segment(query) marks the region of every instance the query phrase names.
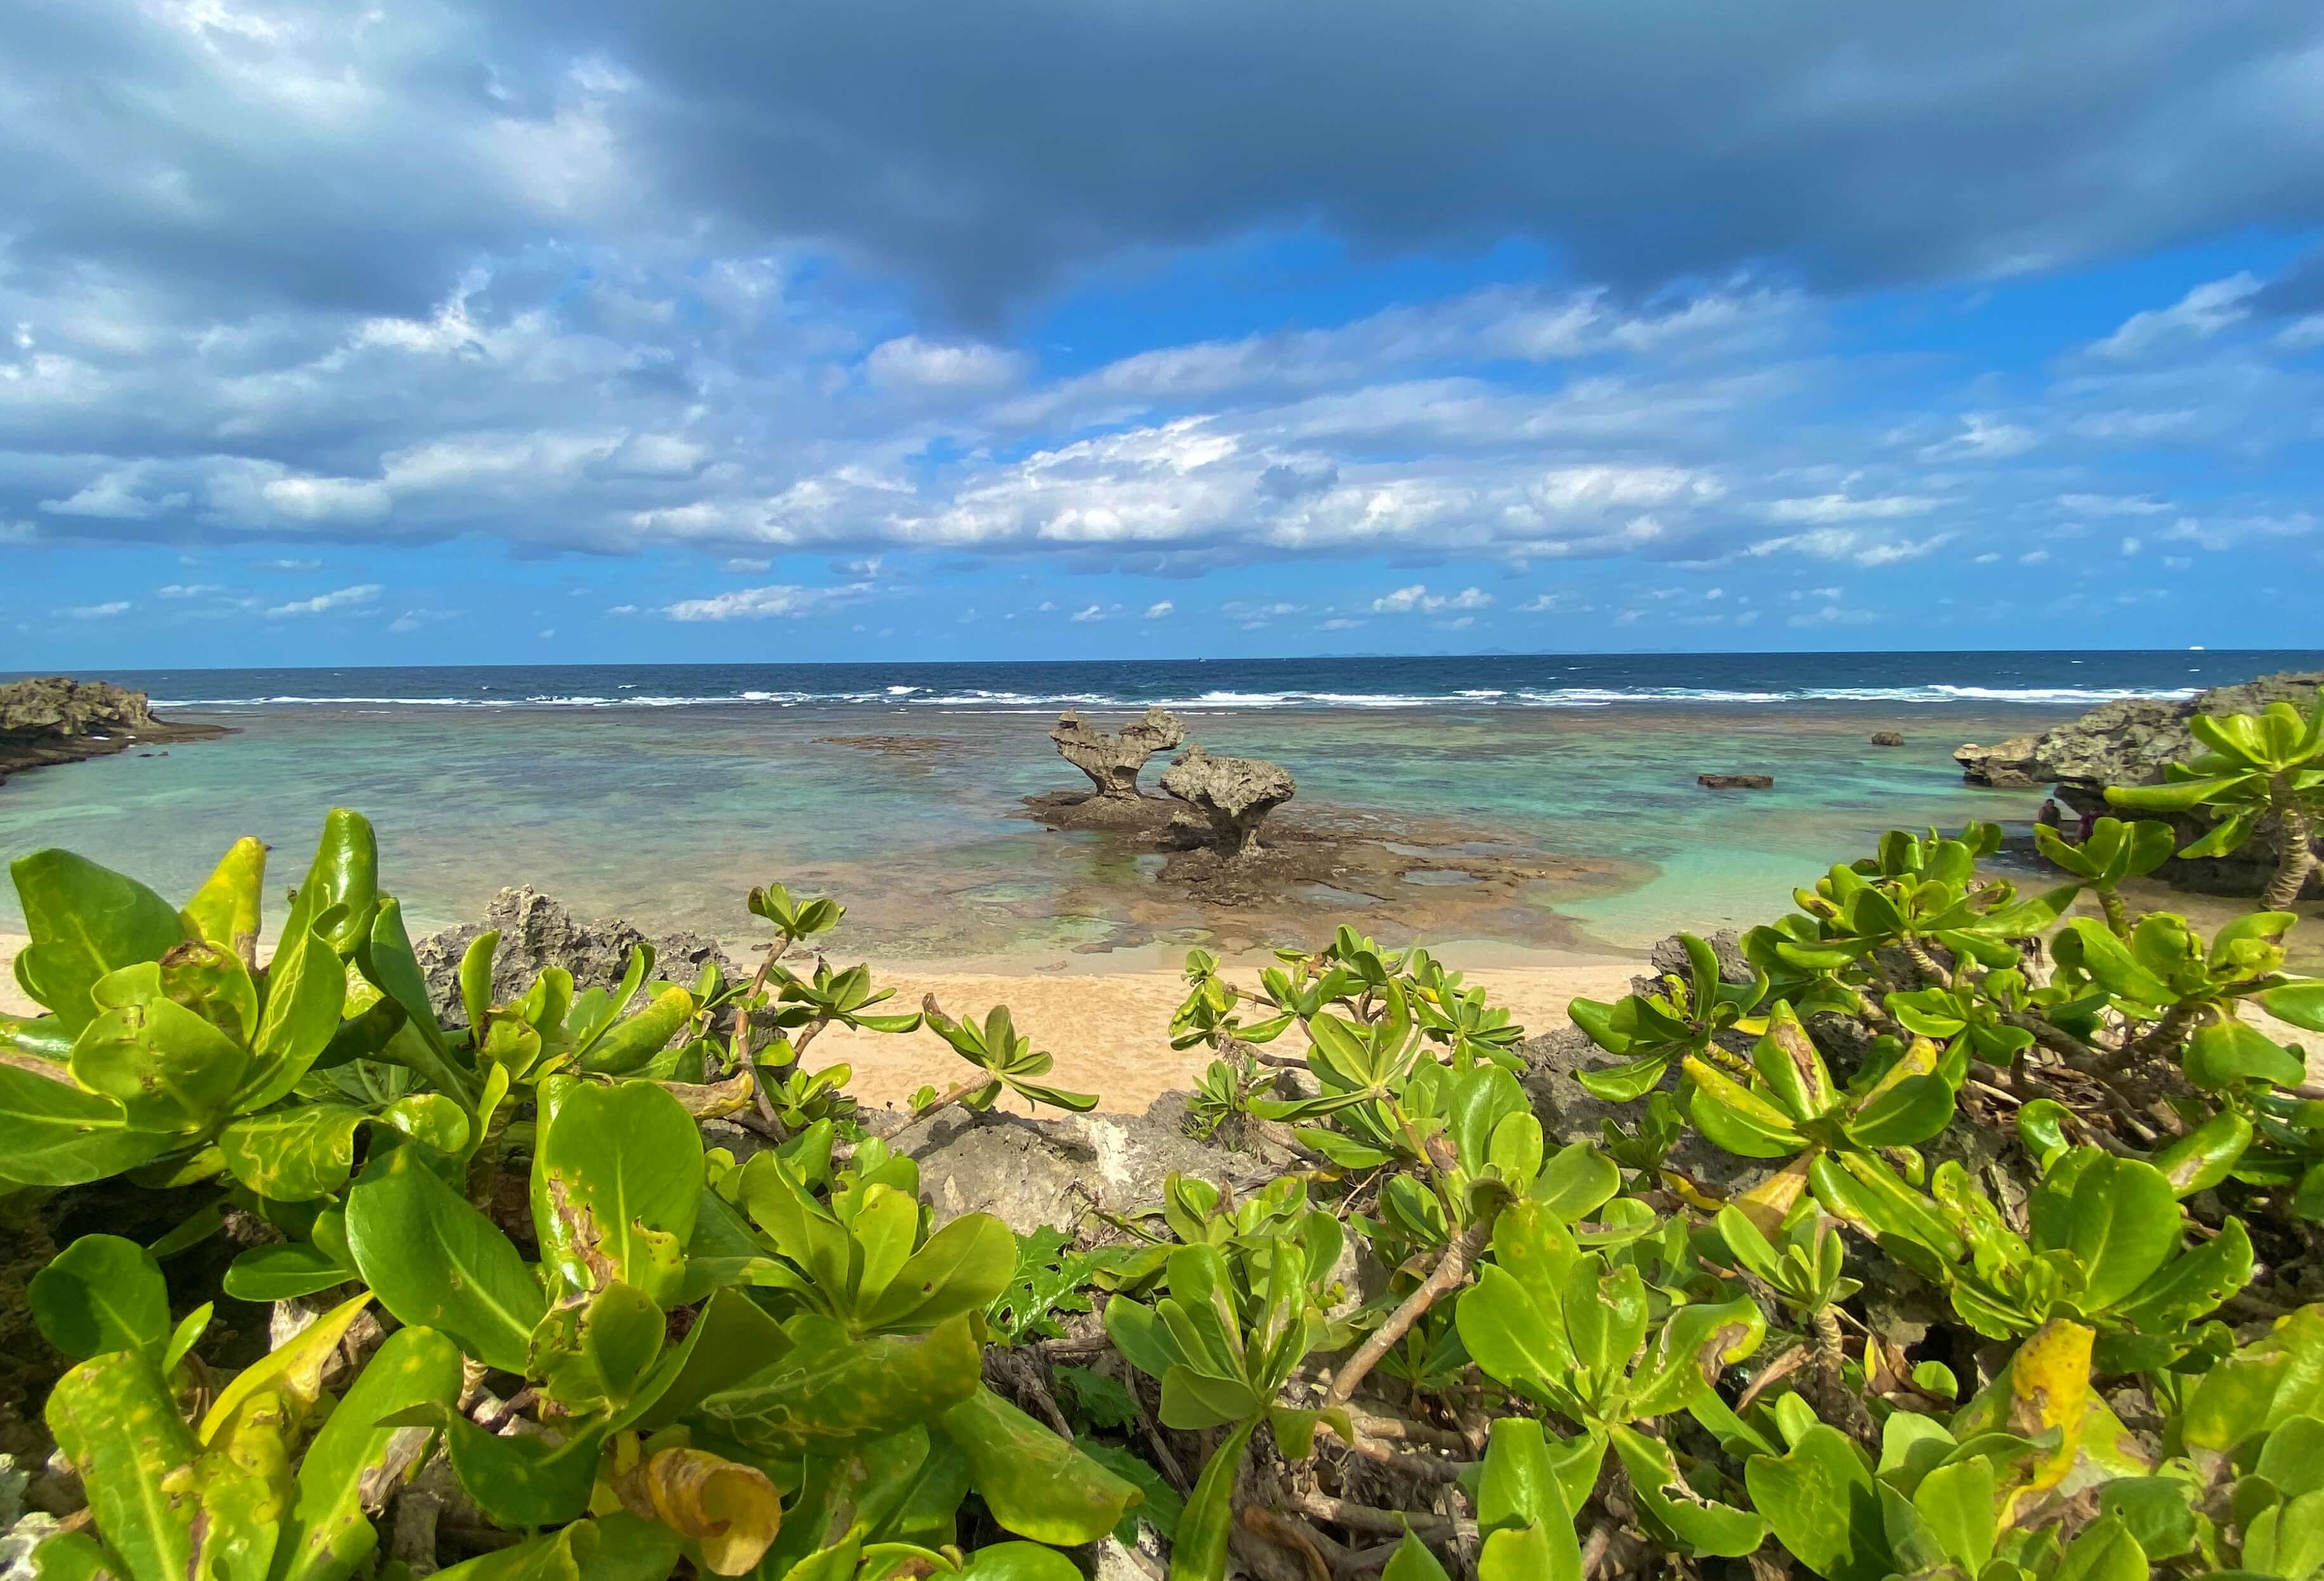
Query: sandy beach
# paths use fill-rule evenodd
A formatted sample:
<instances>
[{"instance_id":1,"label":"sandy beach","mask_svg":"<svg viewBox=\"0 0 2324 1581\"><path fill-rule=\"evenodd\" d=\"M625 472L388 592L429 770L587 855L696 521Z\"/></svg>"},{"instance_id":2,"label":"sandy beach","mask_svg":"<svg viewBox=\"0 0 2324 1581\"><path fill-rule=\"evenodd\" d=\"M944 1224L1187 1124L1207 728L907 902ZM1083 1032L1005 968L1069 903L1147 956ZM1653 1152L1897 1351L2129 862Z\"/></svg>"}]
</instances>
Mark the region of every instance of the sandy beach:
<instances>
[{"instance_id":1,"label":"sandy beach","mask_svg":"<svg viewBox=\"0 0 2324 1581\"><path fill-rule=\"evenodd\" d=\"M1139 1112L1164 1091L1189 1086L1212 1057L1205 1049L1176 1051L1169 1047L1168 1020L1185 992L1180 974L1168 970L1063 969L1007 972L942 970L917 962L874 967L875 982L896 989L895 1008L914 1008L931 992L949 1016L980 1018L995 1003L1010 1004L1020 1031L1057 1059L1051 1080L1067 1089L1098 1092L1105 1111ZM901 1105L923 1084L948 1087L961 1079L967 1068L949 1047L926 1029L903 1036L835 1030L815 1040L805 1061L811 1069L845 1062L854 1070L851 1089L866 1104ZM1640 966L1634 960L1609 957L1485 967L1468 974L1529 1030L1564 1025L1566 1003L1574 996L1618 998ZM26 1015L39 1009L23 996L11 972L0 983L0 1012ZM0 966L11 966L23 936L0 933ZM1237 983L1257 984L1257 962L1231 975ZM1462 958L1456 948L1445 957L1456 967Z\"/></svg>"}]
</instances>

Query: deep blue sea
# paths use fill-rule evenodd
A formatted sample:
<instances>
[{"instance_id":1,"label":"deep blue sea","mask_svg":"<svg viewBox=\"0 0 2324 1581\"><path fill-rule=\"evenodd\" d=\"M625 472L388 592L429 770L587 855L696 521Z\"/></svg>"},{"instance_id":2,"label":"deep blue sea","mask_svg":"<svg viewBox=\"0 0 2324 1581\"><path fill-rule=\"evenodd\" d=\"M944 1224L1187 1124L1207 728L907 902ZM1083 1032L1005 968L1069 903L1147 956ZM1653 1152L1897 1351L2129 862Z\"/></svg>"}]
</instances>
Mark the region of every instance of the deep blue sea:
<instances>
[{"instance_id":1,"label":"deep blue sea","mask_svg":"<svg viewBox=\"0 0 2324 1581\"><path fill-rule=\"evenodd\" d=\"M1501 849L1598 863L1589 881L1544 879L1503 909L1466 918L1463 938L1527 948L1633 948L1675 928L1752 923L1784 911L1790 891L1894 827L2031 819L2041 796L1965 788L1950 754L1958 744L2043 728L2116 696L2180 695L2279 670L2324 668L2324 652L2135 652L1486 657L982 664L595 666L123 671L106 678L148 691L164 713L234 726L226 739L23 774L0 788L0 859L63 844L182 896L236 836L254 833L276 847L273 890L295 883L326 808L360 807L380 828L386 879L418 927L472 918L499 887L530 883L581 909L748 938L741 892L769 879L829 891L852 907L837 950L878 958L961 962L1277 941L1215 934L1219 919L1177 904L1154 883L1154 859L1096 836L1051 835L1018 816L1025 795L1083 785L1045 736L1058 709L1078 707L1105 723L1153 701L1170 705L1212 751L1268 756L1295 771L1302 801L1393 820L1418 816ZM1427 926L1421 892L1377 894L1320 887L1315 926L1352 920L1395 942ZM1771 772L1771 792L1720 795L1694 785L1702 771ZM0 889L0 930L22 926L12 892ZM919 743L900 754L868 743L898 735ZM1871 746L1877 730L1902 732L1904 748Z\"/></svg>"}]
</instances>

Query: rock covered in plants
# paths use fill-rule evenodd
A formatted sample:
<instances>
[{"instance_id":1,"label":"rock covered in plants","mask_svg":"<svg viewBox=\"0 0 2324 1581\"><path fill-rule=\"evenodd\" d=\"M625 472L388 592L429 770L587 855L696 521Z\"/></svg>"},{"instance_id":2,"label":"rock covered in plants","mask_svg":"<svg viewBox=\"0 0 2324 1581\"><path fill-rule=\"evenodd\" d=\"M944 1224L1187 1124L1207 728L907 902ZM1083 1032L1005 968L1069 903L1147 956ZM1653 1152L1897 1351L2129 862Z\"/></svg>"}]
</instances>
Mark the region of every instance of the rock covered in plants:
<instances>
[{"instance_id":1,"label":"rock covered in plants","mask_svg":"<svg viewBox=\"0 0 2324 1581\"><path fill-rule=\"evenodd\" d=\"M2251 714L2278 700L2305 710L2324 683L2324 671L2291 671L2209 690L2189 699L2133 698L2102 703L2074 720L2036 735L2015 735L1994 746L1965 744L1952 754L1967 783L1996 789L2025 790L2054 786L2059 800L2078 814L2094 817L2109 813L2106 787L2144 787L2162 782L2168 766L2200 752L2188 722L2198 715ZM2184 887L2224 894L2255 894L2278 862L2274 830L2263 827L2237 851L2222 856L2170 861L2161 875ZM2210 825L2206 818L2167 814L2182 846L2199 838Z\"/></svg>"},{"instance_id":2,"label":"rock covered in plants","mask_svg":"<svg viewBox=\"0 0 2324 1581\"><path fill-rule=\"evenodd\" d=\"M115 754L135 744L211 739L227 733L221 726L161 720L152 713L148 695L107 683L59 676L32 679L0 685L0 781L10 772Z\"/></svg>"},{"instance_id":3,"label":"rock covered in plants","mask_svg":"<svg viewBox=\"0 0 2324 1581\"><path fill-rule=\"evenodd\" d=\"M1293 799L1297 786L1289 771L1267 760L1213 755L1198 744L1180 754L1162 777L1161 786L1169 795L1190 805L1210 823L1215 849L1230 858L1249 855L1259 848L1259 829L1269 812Z\"/></svg>"},{"instance_id":4,"label":"rock covered in plants","mask_svg":"<svg viewBox=\"0 0 2324 1581\"><path fill-rule=\"evenodd\" d=\"M413 949L426 979L431 1002L448 1022L464 1023L457 972L466 949L484 931L497 930L502 938L493 959L493 994L497 1003L520 997L546 967L561 967L572 975L576 994L595 986L612 990L622 982L632 953L641 943L654 948L657 974L672 982L692 982L705 963L715 963L727 981L744 975L714 939L683 929L652 937L622 919L581 920L563 903L529 886L503 889L488 905L482 921L439 931L415 941Z\"/></svg>"},{"instance_id":5,"label":"rock covered in plants","mask_svg":"<svg viewBox=\"0 0 2324 1581\"><path fill-rule=\"evenodd\" d=\"M1184 726L1174 714L1158 707L1148 707L1139 718L1111 733L1093 726L1076 711L1065 711L1049 734L1061 756L1089 777L1097 797L1119 800L1136 800L1141 798L1137 781L1145 764L1156 753L1176 749L1186 740Z\"/></svg>"},{"instance_id":6,"label":"rock covered in plants","mask_svg":"<svg viewBox=\"0 0 2324 1581\"><path fill-rule=\"evenodd\" d=\"M1869 738L1870 744L1877 746L1888 747L1900 747L1905 744L1905 741L1901 733L1891 730L1883 730L1873 733Z\"/></svg>"},{"instance_id":7,"label":"rock covered in plants","mask_svg":"<svg viewBox=\"0 0 2324 1581\"><path fill-rule=\"evenodd\" d=\"M1697 782L1702 788L1713 790L1762 790L1774 788L1774 777L1765 774L1706 772L1698 775Z\"/></svg>"}]
</instances>

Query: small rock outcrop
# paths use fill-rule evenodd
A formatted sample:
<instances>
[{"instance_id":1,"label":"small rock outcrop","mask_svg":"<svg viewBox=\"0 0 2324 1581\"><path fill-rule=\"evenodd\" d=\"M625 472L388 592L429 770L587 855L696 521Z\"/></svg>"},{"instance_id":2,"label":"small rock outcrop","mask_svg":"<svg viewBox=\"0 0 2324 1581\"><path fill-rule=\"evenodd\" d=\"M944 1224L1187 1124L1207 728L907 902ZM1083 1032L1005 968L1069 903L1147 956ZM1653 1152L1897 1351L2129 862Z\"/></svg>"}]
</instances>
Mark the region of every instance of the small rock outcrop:
<instances>
[{"instance_id":1,"label":"small rock outcrop","mask_svg":"<svg viewBox=\"0 0 2324 1581\"><path fill-rule=\"evenodd\" d=\"M691 985L706 962L715 962L730 980L743 975L714 939L687 930L651 936L619 918L584 922L556 900L528 886L501 891L488 905L483 920L428 935L415 942L414 950L438 1018L449 1025L466 1024L459 993L458 966L469 945L484 931L497 929L502 936L495 956L492 994L495 1003L510 1003L527 991L542 970L556 966L571 973L576 994L595 986L613 990L621 982L635 946L650 943L656 950L655 975L682 985Z\"/></svg>"},{"instance_id":2,"label":"small rock outcrop","mask_svg":"<svg viewBox=\"0 0 2324 1581\"><path fill-rule=\"evenodd\" d=\"M1884 747L1900 747L1905 744L1904 737L1898 732L1887 730L1874 732L1869 737L1870 744Z\"/></svg>"},{"instance_id":3,"label":"small rock outcrop","mask_svg":"<svg viewBox=\"0 0 2324 1581\"><path fill-rule=\"evenodd\" d=\"M1093 726L1076 711L1065 712L1049 734L1060 754L1091 779L1097 797L1133 801L1141 798L1137 781L1147 761L1157 753L1176 749L1186 739L1182 724L1173 714L1157 707L1149 707L1139 719L1111 734Z\"/></svg>"},{"instance_id":4,"label":"small rock outcrop","mask_svg":"<svg viewBox=\"0 0 2324 1581\"><path fill-rule=\"evenodd\" d=\"M223 726L166 721L153 716L147 694L101 681L87 681L61 676L32 679L0 685L0 782L11 772L116 754L134 745L211 739L228 733Z\"/></svg>"},{"instance_id":5,"label":"small rock outcrop","mask_svg":"<svg viewBox=\"0 0 2324 1581\"><path fill-rule=\"evenodd\" d=\"M1185 1095L1166 1092L1143 1114L1093 1114L1038 1121L1003 1113L974 1114L954 1107L908 1125L889 1139L891 1146L919 1162L922 1193L939 1225L969 1212L991 1212L1021 1234L1045 1225L1072 1229L1091 1208L1117 1215L1159 1201L1170 1173L1194 1175L1246 1194L1293 1165L1294 1154L1277 1147L1240 1152L1187 1135Z\"/></svg>"},{"instance_id":6,"label":"small rock outcrop","mask_svg":"<svg viewBox=\"0 0 2324 1581\"><path fill-rule=\"evenodd\" d=\"M1772 776L1762 774L1706 773L1698 774L1697 784L1703 788L1714 790L1759 790L1771 789L1775 783Z\"/></svg>"},{"instance_id":7,"label":"small rock outcrop","mask_svg":"<svg viewBox=\"0 0 2324 1581\"><path fill-rule=\"evenodd\" d=\"M1198 744L1179 754L1162 776L1161 786L1168 795L1188 804L1209 821L1216 851L1225 857L1242 857L1259 849L1259 828L1268 813L1294 798L1296 784L1290 772L1266 760L1212 755Z\"/></svg>"}]
</instances>

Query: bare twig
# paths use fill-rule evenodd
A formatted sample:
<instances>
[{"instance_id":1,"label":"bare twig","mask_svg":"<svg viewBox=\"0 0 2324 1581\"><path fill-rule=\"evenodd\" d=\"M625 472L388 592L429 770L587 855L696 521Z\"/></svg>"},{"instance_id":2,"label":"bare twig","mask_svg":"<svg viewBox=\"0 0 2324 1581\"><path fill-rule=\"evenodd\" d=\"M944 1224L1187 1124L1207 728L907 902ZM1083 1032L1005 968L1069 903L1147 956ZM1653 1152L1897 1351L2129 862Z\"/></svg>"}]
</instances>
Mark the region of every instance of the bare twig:
<instances>
[{"instance_id":1,"label":"bare twig","mask_svg":"<svg viewBox=\"0 0 2324 1581\"><path fill-rule=\"evenodd\" d=\"M1413 1533L1424 1540L1447 1541L1458 1539L1477 1539L1480 1531L1476 1521L1383 1510L1319 1493L1300 1495L1289 1502L1294 1512L1354 1530L1390 1537L1400 1537L1408 1525Z\"/></svg>"}]
</instances>

